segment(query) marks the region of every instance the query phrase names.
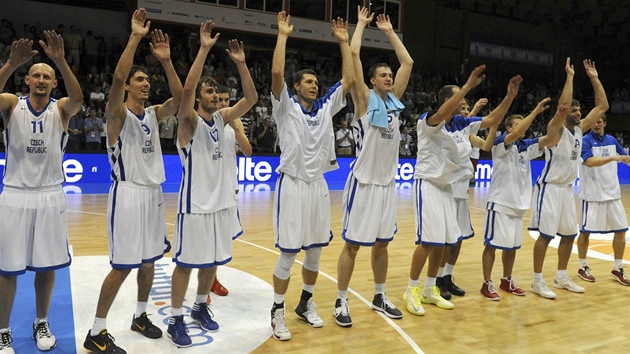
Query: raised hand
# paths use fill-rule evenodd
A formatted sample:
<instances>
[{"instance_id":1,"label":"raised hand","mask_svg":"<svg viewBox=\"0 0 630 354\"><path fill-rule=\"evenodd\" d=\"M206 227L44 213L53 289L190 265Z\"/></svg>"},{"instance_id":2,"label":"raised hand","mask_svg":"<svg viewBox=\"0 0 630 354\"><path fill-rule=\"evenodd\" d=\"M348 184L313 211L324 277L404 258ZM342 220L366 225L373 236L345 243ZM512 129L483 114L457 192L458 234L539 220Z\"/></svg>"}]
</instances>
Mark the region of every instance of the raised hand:
<instances>
[{"instance_id":1,"label":"raised hand","mask_svg":"<svg viewBox=\"0 0 630 354\"><path fill-rule=\"evenodd\" d=\"M479 111L480 109L488 104L488 99L486 98L480 98L475 104L473 108L474 109L476 109L476 111Z\"/></svg>"},{"instance_id":2,"label":"raised hand","mask_svg":"<svg viewBox=\"0 0 630 354\"><path fill-rule=\"evenodd\" d=\"M22 38L13 42L11 46L11 50L9 58L12 63L17 67L22 65L26 63L34 57L39 52L36 50L32 50L33 42L34 41Z\"/></svg>"},{"instance_id":3,"label":"raised hand","mask_svg":"<svg viewBox=\"0 0 630 354\"><path fill-rule=\"evenodd\" d=\"M149 31L151 21L146 21L146 11L143 7L139 9L134 11L132 17L131 26L131 30L133 35L145 36Z\"/></svg>"},{"instance_id":4,"label":"raised hand","mask_svg":"<svg viewBox=\"0 0 630 354\"><path fill-rule=\"evenodd\" d=\"M215 45L221 33L216 33L214 37L211 36L211 33L214 27L214 23L211 21L207 21L201 24L200 31L200 46L204 48L210 48Z\"/></svg>"},{"instance_id":5,"label":"raised hand","mask_svg":"<svg viewBox=\"0 0 630 354\"><path fill-rule=\"evenodd\" d=\"M151 32L151 42L149 43L152 54L160 61L169 60L171 57L169 39L168 34L165 34L160 30L157 29Z\"/></svg>"},{"instance_id":6,"label":"raised hand","mask_svg":"<svg viewBox=\"0 0 630 354\"><path fill-rule=\"evenodd\" d=\"M50 59L54 61L61 60L65 58L64 45L62 36L58 34L54 31L49 31L47 30L43 32L47 41L39 40L39 44L43 49L45 53Z\"/></svg>"},{"instance_id":7,"label":"raised hand","mask_svg":"<svg viewBox=\"0 0 630 354\"><path fill-rule=\"evenodd\" d=\"M556 116L561 118L566 117L566 116L571 110L571 109L570 105L562 104L560 105L559 105L556 112Z\"/></svg>"},{"instance_id":8,"label":"raised hand","mask_svg":"<svg viewBox=\"0 0 630 354\"><path fill-rule=\"evenodd\" d=\"M485 65L481 65L473 69L473 70L464 86L465 86L469 89L471 89L477 86L485 79L485 75L481 73L485 72L486 67Z\"/></svg>"},{"instance_id":9,"label":"raised hand","mask_svg":"<svg viewBox=\"0 0 630 354\"><path fill-rule=\"evenodd\" d=\"M523 80L521 76L519 75L515 75L517 76L512 77L508 85L508 89L507 91L509 96L515 98L518 93L519 87Z\"/></svg>"},{"instance_id":10,"label":"raised hand","mask_svg":"<svg viewBox=\"0 0 630 354\"><path fill-rule=\"evenodd\" d=\"M359 6L357 6L358 12L358 20L357 24L362 23L366 26L373 21L374 15L374 13L369 14L368 8Z\"/></svg>"},{"instance_id":11,"label":"raised hand","mask_svg":"<svg viewBox=\"0 0 630 354\"><path fill-rule=\"evenodd\" d=\"M539 102L535 108L534 111L536 114L539 114L545 111L550 108L549 103L551 102L551 98L549 97L547 97Z\"/></svg>"},{"instance_id":12,"label":"raised hand","mask_svg":"<svg viewBox=\"0 0 630 354\"><path fill-rule=\"evenodd\" d=\"M379 30L386 32L389 31L393 31L393 27L390 21L390 17L383 14L379 14L377 17L376 24Z\"/></svg>"},{"instance_id":13,"label":"raised hand","mask_svg":"<svg viewBox=\"0 0 630 354\"><path fill-rule=\"evenodd\" d=\"M348 22L343 20L340 16L335 21L333 18L332 25L332 31L333 35L337 38L339 42L348 42L349 40L348 27Z\"/></svg>"},{"instance_id":14,"label":"raised hand","mask_svg":"<svg viewBox=\"0 0 630 354\"><path fill-rule=\"evenodd\" d=\"M598 77L598 73L595 67L595 62L590 60L591 59L585 59L583 62L584 67L588 76L591 78L596 78Z\"/></svg>"},{"instance_id":15,"label":"raised hand","mask_svg":"<svg viewBox=\"0 0 630 354\"><path fill-rule=\"evenodd\" d=\"M286 15L286 11L282 11L278 13L278 28L279 34L289 36L293 30L293 25L290 25L290 15Z\"/></svg>"},{"instance_id":16,"label":"raised hand","mask_svg":"<svg viewBox=\"0 0 630 354\"><path fill-rule=\"evenodd\" d=\"M235 63L243 63L245 62L245 58L244 45L242 41L240 43L237 39L233 39L228 42L228 49L226 49L226 52Z\"/></svg>"},{"instance_id":17,"label":"raised hand","mask_svg":"<svg viewBox=\"0 0 630 354\"><path fill-rule=\"evenodd\" d=\"M565 70L567 74L567 76L574 76L575 72L574 67L570 62L570 57L567 57L565 66Z\"/></svg>"}]
</instances>

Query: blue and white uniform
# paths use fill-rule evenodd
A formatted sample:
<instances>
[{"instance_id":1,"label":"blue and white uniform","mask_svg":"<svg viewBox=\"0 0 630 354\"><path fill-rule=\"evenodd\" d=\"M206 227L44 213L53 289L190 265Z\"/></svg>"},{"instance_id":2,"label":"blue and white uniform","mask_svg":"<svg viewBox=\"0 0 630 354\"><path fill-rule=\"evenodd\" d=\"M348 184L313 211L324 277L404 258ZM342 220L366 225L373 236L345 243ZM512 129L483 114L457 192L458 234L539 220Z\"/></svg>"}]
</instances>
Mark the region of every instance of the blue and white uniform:
<instances>
[{"instance_id":1,"label":"blue and white uniform","mask_svg":"<svg viewBox=\"0 0 630 354\"><path fill-rule=\"evenodd\" d=\"M628 230L628 220L621 199L621 192L617 172L618 167L615 161L596 167L589 167L584 164L590 157L606 157L628 155L613 136L606 134L602 136L591 131L584 136L581 154L583 162L580 166L580 193L578 197L582 199L580 228L582 232L595 233L623 232Z\"/></svg>"},{"instance_id":2,"label":"blue and white uniform","mask_svg":"<svg viewBox=\"0 0 630 354\"><path fill-rule=\"evenodd\" d=\"M227 161L232 161L234 162L229 164L228 176L231 176L232 185L235 195L235 199L239 200L239 188L237 174L237 163L236 148L237 144L236 139L236 131L227 123L224 128L224 134L226 142L225 155ZM234 240L243 234L243 229L240 221L240 217L238 209L238 205L235 205L230 212L231 214L231 221L232 229L229 233Z\"/></svg>"},{"instance_id":3,"label":"blue and white uniform","mask_svg":"<svg viewBox=\"0 0 630 354\"><path fill-rule=\"evenodd\" d=\"M273 118L277 123L281 151L280 164L277 171L280 175L276 183L273 219L276 247L285 252L297 253L302 249L327 246L332 238L330 227L330 202L328 186L323 176L324 173L338 168L334 149L335 143L332 116L345 106L345 98L340 81L330 88L328 93L314 102L311 111L307 111L295 98L290 96L288 86L284 84L278 101L272 95Z\"/></svg>"},{"instance_id":4,"label":"blue and white uniform","mask_svg":"<svg viewBox=\"0 0 630 354\"><path fill-rule=\"evenodd\" d=\"M154 107L145 108L142 116L137 116L127 108L127 115L117 141L107 149L111 170L112 185L109 192L107 215L107 228L109 240L110 265L114 268L138 268L143 263L151 263L161 258L170 248L166 226L161 185L165 179L165 174L159 138L158 120Z\"/></svg>"},{"instance_id":5,"label":"blue and white uniform","mask_svg":"<svg viewBox=\"0 0 630 354\"><path fill-rule=\"evenodd\" d=\"M24 273L26 269L34 271L47 271L61 268L70 265L71 259L68 248L66 201L62 188L65 177L62 167L63 156L68 138L63 126L57 102L51 98L47 106L41 111L37 112L30 104L27 95L19 99L11 115L4 134L6 161L3 177L3 191L0 195L0 268L0 274L7 276L16 276Z\"/></svg>"}]
</instances>

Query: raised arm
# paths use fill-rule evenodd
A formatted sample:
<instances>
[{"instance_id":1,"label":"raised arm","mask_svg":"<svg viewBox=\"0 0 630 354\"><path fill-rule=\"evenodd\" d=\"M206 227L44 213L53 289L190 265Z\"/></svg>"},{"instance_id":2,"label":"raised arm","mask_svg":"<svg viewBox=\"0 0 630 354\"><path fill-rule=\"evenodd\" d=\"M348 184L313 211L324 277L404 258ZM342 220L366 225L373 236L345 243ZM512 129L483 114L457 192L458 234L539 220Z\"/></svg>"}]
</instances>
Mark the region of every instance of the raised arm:
<instances>
[{"instance_id":1,"label":"raised arm","mask_svg":"<svg viewBox=\"0 0 630 354\"><path fill-rule=\"evenodd\" d=\"M233 61L236 64L242 86L244 97L239 100L234 106L222 109L221 113L226 124L245 115L258 101L258 94L254 83L250 73L247 67L243 42L233 39L229 41L229 47L226 51L228 55Z\"/></svg>"},{"instance_id":2,"label":"raised arm","mask_svg":"<svg viewBox=\"0 0 630 354\"><path fill-rule=\"evenodd\" d=\"M500 124L505 116L515 97L517 96L520 85L523 80L520 75L515 75L517 76L512 77L508 85L507 93L505 97L501 103L491 112L487 116L482 118L481 126L479 127L484 128Z\"/></svg>"},{"instance_id":3,"label":"raised arm","mask_svg":"<svg viewBox=\"0 0 630 354\"><path fill-rule=\"evenodd\" d=\"M566 79L559 101L558 105L566 105L571 106L572 101L573 97L573 78L575 73L573 65L571 65L570 61L570 57L567 57L565 65Z\"/></svg>"},{"instance_id":4,"label":"raised arm","mask_svg":"<svg viewBox=\"0 0 630 354\"><path fill-rule=\"evenodd\" d=\"M562 136L562 132L564 128L564 122L567 115L571 110L571 106L562 104L558 107L556 112L554 116L548 124L546 133L544 136L540 137L538 143L540 148L547 147L551 147L556 146Z\"/></svg>"},{"instance_id":5,"label":"raised arm","mask_svg":"<svg viewBox=\"0 0 630 354\"><path fill-rule=\"evenodd\" d=\"M195 104L197 86L200 79L203 68L207 55L212 47L218 39L220 35L218 32L213 38L211 34L214 25L211 21L206 21L200 27L200 47L196 57L191 66L183 88L183 94L177 115L178 117L178 140L181 146L186 145L192 138L197 122L197 115L194 108Z\"/></svg>"},{"instance_id":6,"label":"raised arm","mask_svg":"<svg viewBox=\"0 0 630 354\"><path fill-rule=\"evenodd\" d=\"M243 124L241 120L237 118L237 119L233 120L228 124L233 128L235 132L235 136L236 140L239 145L241 152L246 156L251 156L253 151L251 144L249 140L245 134Z\"/></svg>"},{"instance_id":7,"label":"raised arm","mask_svg":"<svg viewBox=\"0 0 630 354\"><path fill-rule=\"evenodd\" d=\"M287 40L293 29L293 26L289 24L290 20L290 15L287 15L285 11L281 11L278 15L278 33L276 45L274 51L272 62L271 81L272 79L271 90L274 98L278 100L284 85L284 74L286 58L286 46Z\"/></svg>"},{"instance_id":8,"label":"raised arm","mask_svg":"<svg viewBox=\"0 0 630 354\"><path fill-rule=\"evenodd\" d=\"M174 68L171 58L170 46L168 34L164 34L161 30L154 30L151 34L152 40L150 44L150 48L153 55L159 61L163 68L168 82L172 97L167 100L163 104L154 106L159 123L160 122L176 113L180 105L183 93L183 88Z\"/></svg>"},{"instance_id":9,"label":"raised arm","mask_svg":"<svg viewBox=\"0 0 630 354\"><path fill-rule=\"evenodd\" d=\"M584 67L593 87L595 96L595 101L596 105L580 123L580 127L583 132L586 131L596 124L598 120L608 109L609 105L605 91L598 77L598 73L595 67L595 62L587 59L583 61Z\"/></svg>"},{"instance_id":10,"label":"raised arm","mask_svg":"<svg viewBox=\"0 0 630 354\"><path fill-rule=\"evenodd\" d=\"M469 117L473 117L477 116L477 115L481 109L482 108L487 105L488 101L488 99L486 98L480 98L475 104L472 109L469 113Z\"/></svg>"},{"instance_id":11,"label":"raised arm","mask_svg":"<svg viewBox=\"0 0 630 354\"><path fill-rule=\"evenodd\" d=\"M528 116L523 119L521 123L513 127L512 131L505 137L504 141L506 145L509 145L520 138L527 130L536 117L549 108L549 103L551 102L551 98L547 97L539 102L535 108ZM539 140L539 147L540 145L540 138Z\"/></svg>"},{"instance_id":12,"label":"raised arm","mask_svg":"<svg viewBox=\"0 0 630 354\"><path fill-rule=\"evenodd\" d=\"M39 40L39 43L48 57L53 61L60 72L64 80L65 86L68 96L59 100L58 104L62 121L65 129L67 128L70 117L78 112L81 108L83 101L83 95L81 87L77 79L66 61L64 49L63 37L53 31L43 31L47 41Z\"/></svg>"},{"instance_id":13,"label":"raised arm","mask_svg":"<svg viewBox=\"0 0 630 354\"><path fill-rule=\"evenodd\" d=\"M337 39L339 43L341 53L342 65L342 76L341 83L344 96L348 93L354 84L355 76L352 59L352 55L350 51L349 43L348 22L338 17L337 19L332 21L332 30L333 34Z\"/></svg>"},{"instance_id":14,"label":"raised arm","mask_svg":"<svg viewBox=\"0 0 630 354\"><path fill-rule=\"evenodd\" d=\"M413 60L400 39L393 30L389 15L381 14L377 16L376 24L379 29L385 33L393 47L397 56L400 66L396 74L392 90L394 95L399 99L401 98L407 88L413 65Z\"/></svg>"},{"instance_id":15,"label":"raised arm","mask_svg":"<svg viewBox=\"0 0 630 354\"><path fill-rule=\"evenodd\" d=\"M106 106L105 113L108 121L107 128L109 141L116 140L122 128L126 114L126 109L124 101L126 80L131 70L133 63L133 59L138 45L141 40L149 31L150 21L146 21L146 11L142 8L134 11L131 22L131 35L123 52L120 57L113 75L112 83L109 94L109 100Z\"/></svg>"},{"instance_id":16,"label":"raised arm","mask_svg":"<svg viewBox=\"0 0 630 354\"><path fill-rule=\"evenodd\" d=\"M485 65L480 65L471 72L467 81L461 88L461 89L445 102L442 104L436 113L427 118L427 124L431 126L435 126L446 120L452 116L454 111L458 109L462 100L468 92L480 84L485 79L485 75L482 74L486 67Z\"/></svg>"},{"instance_id":17,"label":"raised arm","mask_svg":"<svg viewBox=\"0 0 630 354\"><path fill-rule=\"evenodd\" d=\"M0 90L5 87L7 81L13 74L15 70L33 58L39 52L32 49L33 42L34 41L22 38L13 42L11 46L11 51L8 60L0 69ZM2 93L0 96L0 110L3 114L6 128L11 113L18 101L18 97L10 93Z\"/></svg>"},{"instance_id":18,"label":"raised arm","mask_svg":"<svg viewBox=\"0 0 630 354\"><path fill-rule=\"evenodd\" d=\"M354 103L354 120L357 120L365 115L367 110L369 95L369 88L363 79L363 69L360 57L360 52L364 30L373 19L375 13L369 14L367 8L358 6L358 21L350 44L350 48L352 57L355 78L353 87L351 91L352 99Z\"/></svg>"}]
</instances>

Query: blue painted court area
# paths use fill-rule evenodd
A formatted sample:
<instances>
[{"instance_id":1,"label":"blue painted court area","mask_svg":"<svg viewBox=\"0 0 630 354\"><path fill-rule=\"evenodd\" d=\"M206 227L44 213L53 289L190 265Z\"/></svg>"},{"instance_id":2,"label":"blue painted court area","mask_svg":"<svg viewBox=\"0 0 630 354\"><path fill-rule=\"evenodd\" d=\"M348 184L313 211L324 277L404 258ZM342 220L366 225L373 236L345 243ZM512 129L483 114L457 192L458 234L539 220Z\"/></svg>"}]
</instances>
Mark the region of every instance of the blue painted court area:
<instances>
[{"instance_id":1,"label":"blue painted court area","mask_svg":"<svg viewBox=\"0 0 630 354\"><path fill-rule=\"evenodd\" d=\"M69 267L56 271L56 281L49 313L49 322L53 333L57 339L57 346L54 350L55 354L68 353L77 353L75 342L75 330ZM16 296L10 321L10 326L13 333L13 347L16 353L39 353L32 335L32 325L36 316L34 284L35 273L28 271L24 275L18 276L18 282Z\"/></svg>"}]
</instances>

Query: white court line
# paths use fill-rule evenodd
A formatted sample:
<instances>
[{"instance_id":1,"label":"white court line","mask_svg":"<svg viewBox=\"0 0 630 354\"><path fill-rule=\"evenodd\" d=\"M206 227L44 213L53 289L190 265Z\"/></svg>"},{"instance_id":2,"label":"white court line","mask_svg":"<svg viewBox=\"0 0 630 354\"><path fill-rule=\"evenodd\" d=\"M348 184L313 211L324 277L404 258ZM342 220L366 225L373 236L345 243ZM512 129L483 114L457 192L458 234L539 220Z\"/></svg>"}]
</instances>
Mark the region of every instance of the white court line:
<instances>
[{"instance_id":1,"label":"white court line","mask_svg":"<svg viewBox=\"0 0 630 354\"><path fill-rule=\"evenodd\" d=\"M380 316L393 328L403 337L416 353L422 354L424 353L412 338L392 320L383 314L375 311ZM281 254L274 250L238 238L235 240L245 244L256 247L279 256ZM372 304L361 295L349 287L348 291L355 296L366 305L371 308ZM80 214L86 214L104 216L107 214L90 212L68 210L68 212ZM321 270L318 272L323 276L336 284L337 284L337 280ZM302 261L295 260L296 263L303 265ZM173 226L175 224L166 222L168 223L165 224Z\"/></svg>"}]
</instances>

